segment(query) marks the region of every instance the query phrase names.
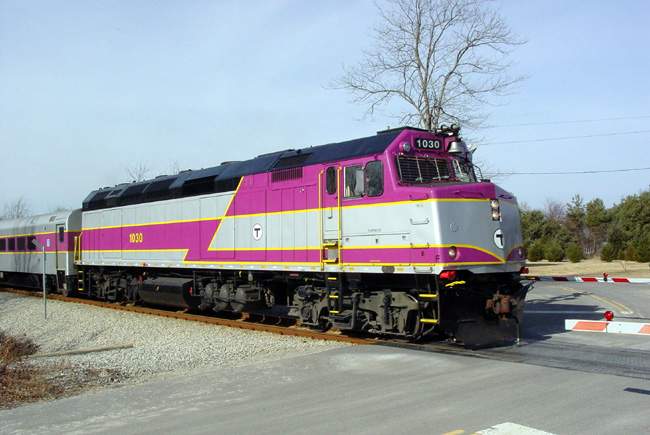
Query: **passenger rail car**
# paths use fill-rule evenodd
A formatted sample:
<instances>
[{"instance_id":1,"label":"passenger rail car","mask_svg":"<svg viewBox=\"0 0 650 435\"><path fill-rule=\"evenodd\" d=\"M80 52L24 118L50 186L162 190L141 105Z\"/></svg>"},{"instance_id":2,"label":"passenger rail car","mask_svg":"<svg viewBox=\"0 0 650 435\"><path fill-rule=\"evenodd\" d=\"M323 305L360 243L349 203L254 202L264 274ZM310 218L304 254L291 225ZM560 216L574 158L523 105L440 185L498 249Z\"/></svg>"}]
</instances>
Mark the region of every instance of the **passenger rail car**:
<instances>
[{"instance_id":1,"label":"passenger rail car","mask_svg":"<svg viewBox=\"0 0 650 435\"><path fill-rule=\"evenodd\" d=\"M133 300L180 307L199 307L205 310L247 312L294 317L315 328L335 328L415 338L440 330L465 342L479 342L487 337L514 338L527 289L520 282L520 271L525 262L516 197L477 175L470 153L454 127L433 132L412 128L398 128L357 140L265 154L243 162L226 162L216 167L96 190L83 201L81 231L74 244L79 293L114 300Z\"/></svg>"},{"instance_id":2,"label":"passenger rail car","mask_svg":"<svg viewBox=\"0 0 650 435\"><path fill-rule=\"evenodd\" d=\"M41 288L42 284L43 264L43 253L33 241L38 241L45 249L45 259L47 287L53 290L57 290L67 293L69 289L76 289L76 272L73 255L73 245L75 237L79 235L81 224L81 210L73 210L11 220L0 221L0 284Z\"/></svg>"}]
</instances>

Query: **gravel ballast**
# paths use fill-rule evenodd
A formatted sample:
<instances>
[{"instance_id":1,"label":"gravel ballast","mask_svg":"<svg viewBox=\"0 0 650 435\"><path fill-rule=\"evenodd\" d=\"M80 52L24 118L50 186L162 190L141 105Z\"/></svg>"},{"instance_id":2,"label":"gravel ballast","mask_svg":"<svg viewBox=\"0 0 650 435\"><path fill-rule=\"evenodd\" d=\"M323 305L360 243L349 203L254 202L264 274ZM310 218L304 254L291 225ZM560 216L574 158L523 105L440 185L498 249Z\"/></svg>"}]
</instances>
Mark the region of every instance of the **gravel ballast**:
<instances>
[{"instance_id":1,"label":"gravel ballast","mask_svg":"<svg viewBox=\"0 0 650 435\"><path fill-rule=\"evenodd\" d=\"M107 309L59 301L48 301L48 320L43 318L43 303L41 299L0 292L0 329L14 336L24 335L30 338L40 347L39 352L44 353L116 346L134 346L120 349L83 354L34 359L35 364L65 364L81 372L85 370L96 370L120 374L109 378L106 383L128 380L132 382L150 378L159 374L203 368L228 367L322 351L342 346L338 343L238 329Z\"/></svg>"}]
</instances>

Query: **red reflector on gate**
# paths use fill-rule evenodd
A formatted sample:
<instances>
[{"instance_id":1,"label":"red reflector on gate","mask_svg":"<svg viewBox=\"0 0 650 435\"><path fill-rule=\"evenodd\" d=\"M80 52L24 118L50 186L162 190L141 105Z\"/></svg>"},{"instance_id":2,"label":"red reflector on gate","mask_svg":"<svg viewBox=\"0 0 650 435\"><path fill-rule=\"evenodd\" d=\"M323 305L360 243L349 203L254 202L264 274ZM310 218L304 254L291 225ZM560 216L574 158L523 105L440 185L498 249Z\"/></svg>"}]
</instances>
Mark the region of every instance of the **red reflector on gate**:
<instances>
[{"instance_id":1,"label":"red reflector on gate","mask_svg":"<svg viewBox=\"0 0 650 435\"><path fill-rule=\"evenodd\" d=\"M612 311L608 310L609 311L605 311L604 316L607 321L612 321L614 317L614 313Z\"/></svg>"},{"instance_id":2,"label":"red reflector on gate","mask_svg":"<svg viewBox=\"0 0 650 435\"><path fill-rule=\"evenodd\" d=\"M442 271L439 276L440 276L441 279L445 279L452 280L456 278L456 271L452 271Z\"/></svg>"}]
</instances>

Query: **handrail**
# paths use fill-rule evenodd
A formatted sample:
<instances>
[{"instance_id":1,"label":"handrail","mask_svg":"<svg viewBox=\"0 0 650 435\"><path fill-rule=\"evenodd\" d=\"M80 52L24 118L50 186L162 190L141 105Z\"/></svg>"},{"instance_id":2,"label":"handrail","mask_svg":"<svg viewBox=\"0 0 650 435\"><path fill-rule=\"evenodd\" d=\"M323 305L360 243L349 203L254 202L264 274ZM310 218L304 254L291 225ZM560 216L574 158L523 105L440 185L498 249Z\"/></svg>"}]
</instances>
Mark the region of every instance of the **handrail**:
<instances>
[{"instance_id":1,"label":"handrail","mask_svg":"<svg viewBox=\"0 0 650 435\"><path fill-rule=\"evenodd\" d=\"M82 232L80 232L79 235L74 237L74 246L73 250L74 262L79 262L81 259L81 250Z\"/></svg>"},{"instance_id":2,"label":"handrail","mask_svg":"<svg viewBox=\"0 0 650 435\"><path fill-rule=\"evenodd\" d=\"M340 267L342 264L341 252L342 232L342 217L341 194L341 176L342 168L340 165L337 169L337 197L338 229L337 233L338 257L338 263Z\"/></svg>"},{"instance_id":3,"label":"handrail","mask_svg":"<svg viewBox=\"0 0 650 435\"><path fill-rule=\"evenodd\" d=\"M322 206L323 202L322 193L322 176L325 171L321 169L318 176L318 213L319 235L319 260L321 271L324 271L323 250L324 249L323 244L324 233L323 226L323 211Z\"/></svg>"}]
</instances>

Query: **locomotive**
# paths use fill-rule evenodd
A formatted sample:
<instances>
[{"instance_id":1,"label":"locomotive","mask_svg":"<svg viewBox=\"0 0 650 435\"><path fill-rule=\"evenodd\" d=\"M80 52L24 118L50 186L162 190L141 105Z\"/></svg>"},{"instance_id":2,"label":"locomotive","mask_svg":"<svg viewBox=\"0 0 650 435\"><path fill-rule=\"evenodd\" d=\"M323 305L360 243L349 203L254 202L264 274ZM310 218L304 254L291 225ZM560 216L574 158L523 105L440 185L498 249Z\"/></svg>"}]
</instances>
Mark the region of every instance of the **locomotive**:
<instances>
[{"instance_id":1,"label":"locomotive","mask_svg":"<svg viewBox=\"0 0 650 435\"><path fill-rule=\"evenodd\" d=\"M525 260L516 197L482 177L455 125L431 131L408 127L380 131L376 135L349 141L264 154L250 160L225 162L219 166L94 190L85 199L80 210L0 223L0 280L6 284L37 283L42 269L41 258L31 247L35 238L45 246L48 286L67 295L77 294L101 299L193 309L294 318L308 327L419 339L439 332L470 346L516 339L529 285L521 283Z\"/></svg>"}]
</instances>

